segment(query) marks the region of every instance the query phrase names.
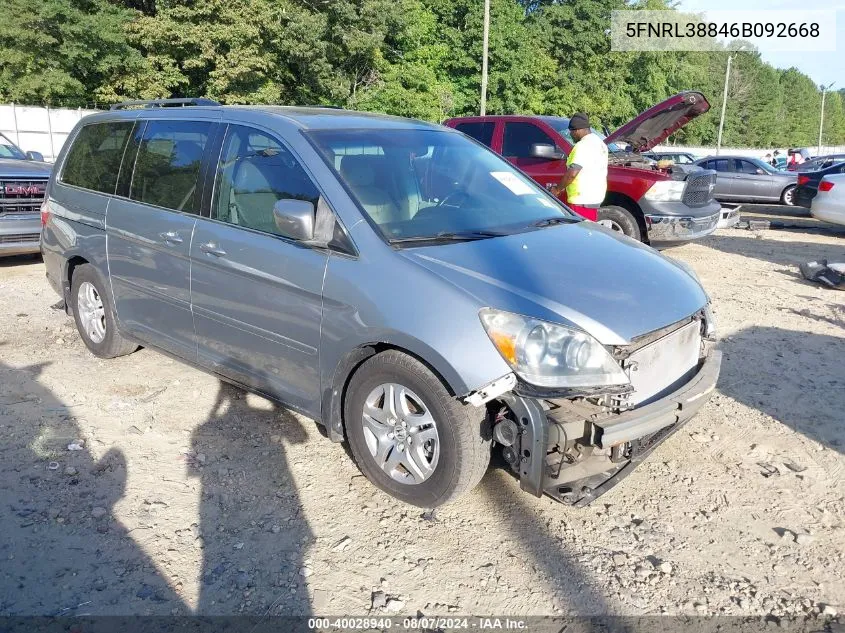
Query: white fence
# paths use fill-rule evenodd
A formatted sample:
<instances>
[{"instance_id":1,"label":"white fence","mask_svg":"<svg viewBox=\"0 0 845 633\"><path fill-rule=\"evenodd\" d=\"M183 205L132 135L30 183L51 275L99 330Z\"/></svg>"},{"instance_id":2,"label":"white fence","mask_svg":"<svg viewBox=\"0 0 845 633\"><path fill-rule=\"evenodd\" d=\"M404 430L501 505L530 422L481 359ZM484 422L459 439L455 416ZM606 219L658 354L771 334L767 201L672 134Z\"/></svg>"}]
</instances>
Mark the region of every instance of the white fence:
<instances>
[{"instance_id":1,"label":"white fence","mask_svg":"<svg viewBox=\"0 0 845 633\"><path fill-rule=\"evenodd\" d=\"M722 155L737 155L763 158L767 153L771 153L775 150L779 150L784 157L788 156L786 147L764 149L733 147L722 147L719 153ZM717 154L715 147L695 147L668 145L660 145L652 151L659 152L684 152L692 154L697 157L703 157ZM806 147L811 156L839 153L845 154L845 146L822 146L819 153L816 145Z\"/></svg>"},{"instance_id":2,"label":"white fence","mask_svg":"<svg viewBox=\"0 0 845 633\"><path fill-rule=\"evenodd\" d=\"M28 106L10 104L0 106L0 131L24 151L36 151L42 153L46 161L52 162L58 154L74 125L85 115L95 112L97 110L70 109Z\"/></svg>"}]
</instances>

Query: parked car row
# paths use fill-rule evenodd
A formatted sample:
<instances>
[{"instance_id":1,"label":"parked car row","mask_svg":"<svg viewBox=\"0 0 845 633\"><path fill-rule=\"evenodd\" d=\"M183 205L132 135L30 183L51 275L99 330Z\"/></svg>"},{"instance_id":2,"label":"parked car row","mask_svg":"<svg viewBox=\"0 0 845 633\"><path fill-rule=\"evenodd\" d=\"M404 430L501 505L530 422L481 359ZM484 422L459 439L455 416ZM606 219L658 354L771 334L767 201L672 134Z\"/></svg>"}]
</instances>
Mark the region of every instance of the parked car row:
<instances>
[{"instance_id":1,"label":"parked car row","mask_svg":"<svg viewBox=\"0 0 845 633\"><path fill-rule=\"evenodd\" d=\"M220 106L207 100L150 101L84 118L74 129L56 161L42 209L42 252L49 282L62 299L89 351L105 359L131 353L140 345L155 348L235 384L277 400L324 425L330 440L347 441L357 465L373 484L402 501L430 508L457 498L478 484L495 449L511 467L523 490L571 504L586 505L621 480L658 445L696 414L715 389L722 357L710 344L715 332L708 297L690 268L599 224L584 221L512 163L556 168L546 136L565 150L564 122L552 119L480 120L489 145L510 157L508 161L454 129L395 117L317 108ZM640 168L634 155L614 167L615 183L625 183L646 219L646 236L689 237L699 230L678 219L708 217L713 174L700 169L679 173ZM684 95L668 107L676 115L645 119L616 136L639 151L708 107L695 95Z\"/></svg>"},{"instance_id":2,"label":"parked car row","mask_svg":"<svg viewBox=\"0 0 845 633\"><path fill-rule=\"evenodd\" d=\"M781 171L762 160L741 156L717 155L699 159L693 164L716 171L715 197L720 201L739 202L774 202L790 206L794 205L794 194L798 176L794 173Z\"/></svg>"}]
</instances>

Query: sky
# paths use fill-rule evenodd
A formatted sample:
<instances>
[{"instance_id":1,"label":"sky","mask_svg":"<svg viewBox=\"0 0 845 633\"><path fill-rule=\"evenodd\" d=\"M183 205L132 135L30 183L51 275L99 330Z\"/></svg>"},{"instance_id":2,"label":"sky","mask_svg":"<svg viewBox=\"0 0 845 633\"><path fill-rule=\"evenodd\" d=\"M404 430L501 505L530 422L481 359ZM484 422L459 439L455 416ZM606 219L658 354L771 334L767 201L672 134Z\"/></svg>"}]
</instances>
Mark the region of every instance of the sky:
<instances>
[{"instance_id":1,"label":"sky","mask_svg":"<svg viewBox=\"0 0 845 633\"><path fill-rule=\"evenodd\" d=\"M765 20L765 10L836 10L836 52L762 52L763 60L779 68L797 67L819 85L827 85L835 81L834 89L845 88L845 65L841 62L845 48L845 2L834 0L680 0L679 9L692 11L715 10L748 10L759 11L761 20Z\"/></svg>"}]
</instances>

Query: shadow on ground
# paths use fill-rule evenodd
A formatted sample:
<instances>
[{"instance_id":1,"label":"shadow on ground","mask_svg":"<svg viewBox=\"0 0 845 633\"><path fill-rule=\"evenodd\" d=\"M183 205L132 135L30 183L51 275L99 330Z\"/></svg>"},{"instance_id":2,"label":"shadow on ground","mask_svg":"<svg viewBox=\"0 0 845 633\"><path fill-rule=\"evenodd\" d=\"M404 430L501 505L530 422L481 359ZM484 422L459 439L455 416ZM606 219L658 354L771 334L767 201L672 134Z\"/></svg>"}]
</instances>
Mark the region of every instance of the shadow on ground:
<instances>
[{"instance_id":1,"label":"shadow on ground","mask_svg":"<svg viewBox=\"0 0 845 633\"><path fill-rule=\"evenodd\" d=\"M304 572L304 552L313 540L313 535L304 517L298 492L290 473L287 451L306 441L307 436L299 420L280 405L256 398L256 406L250 406L246 392L221 382L215 403L206 422L196 429L192 437L192 445L197 459L188 467L201 479L200 524L203 552L199 613L214 615L239 613L279 615L309 615L311 610Z\"/></svg>"},{"instance_id":2,"label":"shadow on ground","mask_svg":"<svg viewBox=\"0 0 845 633\"><path fill-rule=\"evenodd\" d=\"M845 336L822 335L771 327L752 327L740 331L722 340L720 346L725 355L718 387L721 392L746 405L762 411L795 431L832 449L845 453L845 425L842 420L845 406ZM755 372L740 372L741 367L755 367ZM743 363L730 362L732 358L743 358ZM845 321L838 323L842 328L841 332L845 335Z\"/></svg>"},{"instance_id":3,"label":"shadow on ground","mask_svg":"<svg viewBox=\"0 0 845 633\"><path fill-rule=\"evenodd\" d=\"M115 448L96 461L86 449L69 452L67 446L81 436L70 409L37 381L45 365L14 368L0 362L0 421L3 437L0 454L9 475L0 488L0 544L0 613L14 615L158 614L185 613L185 606L121 523L112 518L112 508L124 493L127 476L125 455Z\"/></svg>"},{"instance_id":4,"label":"shadow on ground","mask_svg":"<svg viewBox=\"0 0 845 633\"><path fill-rule=\"evenodd\" d=\"M790 267L799 276L798 265L805 262L823 259L831 261L845 261L845 227L843 227L842 243L828 244L799 241L802 232L791 232L790 241L759 238L757 233L750 231L746 233L733 232L729 235L711 235L701 241L702 245L728 254L739 255ZM742 276L743 269L737 269L736 274Z\"/></svg>"},{"instance_id":5,"label":"shadow on ground","mask_svg":"<svg viewBox=\"0 0 845 633\"><path fill-rule=\"evenodd\" d=\"M0 489L0 615L45 615L49 616L202 614L303 615L310 613L310 600L302 574L304 552L312 539L287 462L285 447L302 442L305 436L299 421L280 407L259 399L251 407L244 392L221 383L215 404L204 423L194 431L188 469L201 480L199 524L164 536L152 518L133 532L112 516L114 506L125 494L128 461L120 450L113 448L97 461L86 448L71 451L67 447L82 435L71 410L38 381L45 366L12 367L0 362L0 456L9 474ZM146 555L141 544L148 538L171 538L170 552L202 547L201 583L198 608L194 611L171 585L176 583ZM144 506L157 501L156 490L142 491L136 515L144 516Z\"/></svg>"}]
</instances>

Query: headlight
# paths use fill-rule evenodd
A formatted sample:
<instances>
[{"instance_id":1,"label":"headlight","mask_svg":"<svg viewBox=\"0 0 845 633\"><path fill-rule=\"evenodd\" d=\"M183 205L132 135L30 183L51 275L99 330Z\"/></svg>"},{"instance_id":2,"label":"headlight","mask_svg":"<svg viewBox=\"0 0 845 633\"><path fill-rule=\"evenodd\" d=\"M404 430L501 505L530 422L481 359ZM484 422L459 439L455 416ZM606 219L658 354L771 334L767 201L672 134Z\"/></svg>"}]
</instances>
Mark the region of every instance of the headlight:
<instances>
[{"instance_id":1,"label":"headlight","mask_svg":"<svg viewBox=\"0 0 845 633\"><path fill-rule=\"evenodd\" d=\"M597 387L629 384L629 379L611 355L595 338L584 332L576 329L490 308L484 308L479 313L481 321L489 337L503 358L522 379L533 385L552 388L585 387Z\"/></svg>"},{"instance_id":2,"label":"headlight","mask_svg":"<svg viewBox=\"0 0 845 633\"><path fill-rule=\"evenodd\" d=\"M651 186L644 196L644 198L650 201L681 201L686 182L682 181L667 180L665 181L657 181Z\"/></svg>"}]
</instances>

